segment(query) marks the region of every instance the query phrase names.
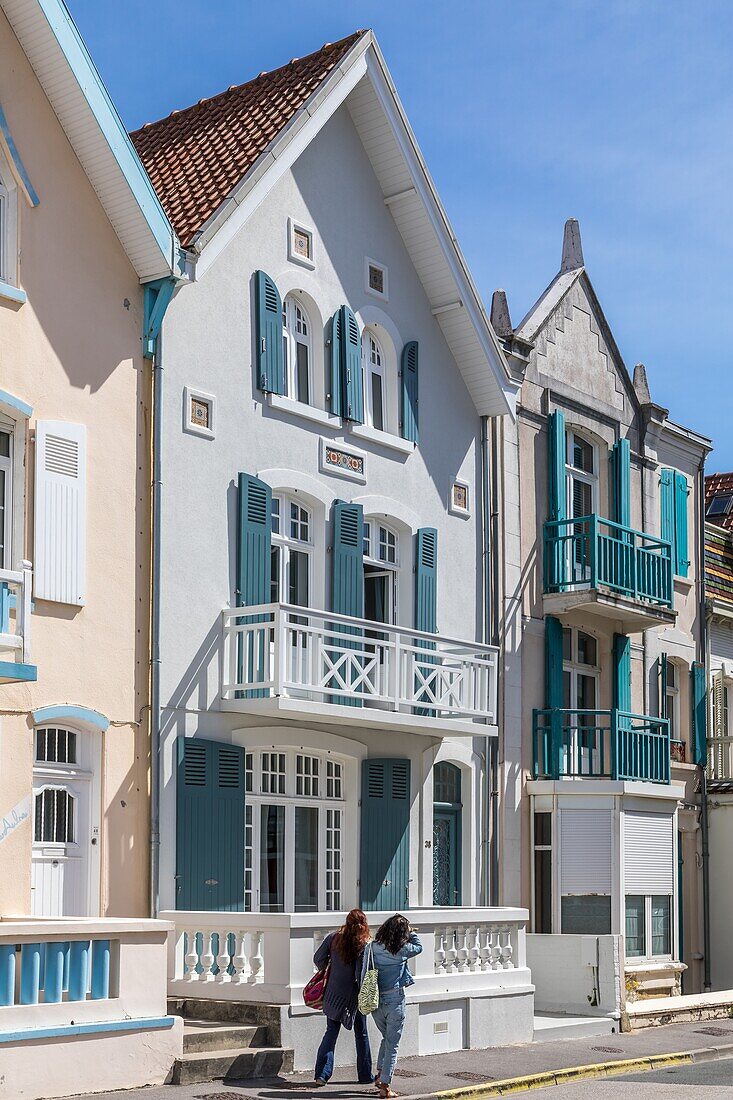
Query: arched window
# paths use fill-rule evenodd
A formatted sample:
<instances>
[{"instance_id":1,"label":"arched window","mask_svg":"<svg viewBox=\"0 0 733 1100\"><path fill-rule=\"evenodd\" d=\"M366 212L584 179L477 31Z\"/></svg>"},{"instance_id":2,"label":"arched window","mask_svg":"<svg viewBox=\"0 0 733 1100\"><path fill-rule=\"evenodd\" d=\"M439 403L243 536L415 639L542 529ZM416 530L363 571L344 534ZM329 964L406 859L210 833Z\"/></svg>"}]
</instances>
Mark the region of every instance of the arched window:
<instances>
[{"instance_id":1,"label":"arched window","mask_svg":"<svg viewBox=\"0 0 733 1100\"><path fill-rule=\"evenodd\" d=\"M370 329L366 329L363 334L362 343L362 353L364 362L365 410L367 424L380 431L384 431L387 418L386 395L387 390L386 377L386 357L380 342Z\"/></svg>"},{"instance_id":2,"label":"arched window","mask_svg":"<svg viewBox=\"0 0 733 1100\"><path fill-rule=\"evenodd\" d=\"M285 298L283 306L283 340L286 395L292 399L310 405L313 390L312 369L313 356L312 351L312 326L304 306L290 295Z\"/></svg>"}]
</instances>

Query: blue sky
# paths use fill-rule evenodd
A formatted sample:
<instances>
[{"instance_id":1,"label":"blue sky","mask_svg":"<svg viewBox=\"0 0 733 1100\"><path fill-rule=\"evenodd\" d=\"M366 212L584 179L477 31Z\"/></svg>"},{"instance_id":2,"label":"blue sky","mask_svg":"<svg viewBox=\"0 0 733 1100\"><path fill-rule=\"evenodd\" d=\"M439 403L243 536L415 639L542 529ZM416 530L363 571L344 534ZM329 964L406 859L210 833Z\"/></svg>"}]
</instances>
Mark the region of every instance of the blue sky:
<instances>
[{"instance_id":1,"label":"blue sky","mask_svg":"<svg viewBox=\"0 0 733 1100\"><path fill-rule=\"evenodd\" d=\"M730 314L733 295L733 5L727 0L603 0L485 0L478 2L323 0L272 0L263 6L247 0L136 0L100 5L99 0L66 0L127 126L132 128L300 56L359 27L373 26L431 171L479 287L488 302L495 286L506 288L513 319L518 321L559 267L563 221L570 215L580 219L587 267L628 367L646 362L654 400L670 409L671 417L715 440L708 468L733 470Z\"/></svg>"}]
</instances>

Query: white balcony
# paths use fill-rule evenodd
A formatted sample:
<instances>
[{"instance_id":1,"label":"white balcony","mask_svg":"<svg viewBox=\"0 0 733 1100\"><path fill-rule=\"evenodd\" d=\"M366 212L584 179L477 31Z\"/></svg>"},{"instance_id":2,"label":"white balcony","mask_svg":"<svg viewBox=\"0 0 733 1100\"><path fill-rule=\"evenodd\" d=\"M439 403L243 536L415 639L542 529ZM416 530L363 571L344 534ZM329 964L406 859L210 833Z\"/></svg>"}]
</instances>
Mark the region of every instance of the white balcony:
<instances>
[{"instance_id":1,"label":"white balcony","mask_svg":"<svg viewBox=\"0 0 733 1100\"><path fill-rule=\"evenodd\" d=\"M374 728L388 726L420 733L487 734L496 733L498 649L490 646L313 609L279 603L222 611L223 640L221 675L221 704L224 709Z\"/></svg>"},{"instance_id":2,"label":"white balcony","mask_svg":"<svg viewBox=\"0 0 733 1100\"><path fill-rule=\"evenodd\" d=\"M17 570L0 569L0 683L9 683L23 681L32 681L36 679L36 668L31 663L31 614L32 570L29 562L22 561Z\"/></svg>"}]
</instances>

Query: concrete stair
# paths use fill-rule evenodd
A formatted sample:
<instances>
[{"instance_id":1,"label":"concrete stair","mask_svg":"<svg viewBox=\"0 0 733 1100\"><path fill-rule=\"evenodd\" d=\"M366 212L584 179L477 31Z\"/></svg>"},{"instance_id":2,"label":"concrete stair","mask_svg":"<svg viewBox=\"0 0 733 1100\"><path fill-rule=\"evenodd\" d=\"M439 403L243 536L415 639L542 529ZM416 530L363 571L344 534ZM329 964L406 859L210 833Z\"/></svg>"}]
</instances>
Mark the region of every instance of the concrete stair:
<instances>
[{"instance_id":1,"label":"concrete stair","mask_svg":"<svg viewBox=\"0 0 733 1100\"><path fill-rule=\"evenodd\" d=\"M169 1013L181 1016L184 1020L183 1055L174 1064L171 1081L175 1085L196 1084L217 1080L249 1080L275 1077L293 1070L293 1051L280 1045L280 1012L277 1006L196 1000L169 1001Z\"/></svg>"},{"instance_id":2,"label":"concrete stair","mask_svg":"<svg viewBox=\"0 0 733 1100\"><path fill-rule=\"evenodd\" d=\"M578 1016L546 1012L534 1015L534 1041L539 1042L554 1040L576 1038L589 1038L611 1034L620 1030L618 1023L606 1017Z\"/></svg>"}]
</instances>

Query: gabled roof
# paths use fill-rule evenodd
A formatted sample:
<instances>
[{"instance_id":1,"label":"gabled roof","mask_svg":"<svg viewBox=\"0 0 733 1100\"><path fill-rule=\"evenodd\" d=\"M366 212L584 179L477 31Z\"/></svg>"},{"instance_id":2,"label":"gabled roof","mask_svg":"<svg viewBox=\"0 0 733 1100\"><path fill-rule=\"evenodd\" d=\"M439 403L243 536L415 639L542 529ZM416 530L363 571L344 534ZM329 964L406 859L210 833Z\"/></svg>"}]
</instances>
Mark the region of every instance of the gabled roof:
<instances>
[{"instance_id":1,"label":"gabled roof","mask_svg":"<svg viewBox=\"0 0 733 1100\"><path fill-rule=\"evenodd\" d=\"M337 43L327 44L307 57L291 60L288 64L184 109L174 111L167 117L144 126L130 135L135 147L183 245L190 247L196 234L216 211L271 142L365 31L358 31Z\"/></svg>"},{"instance_id":2,"label":"gabled roof","mask_svg":"<svg viewBox=\"0 0 733 1100\"><path fill-rule=\"evenodd\" d=\"M417 273L480 415L513 414L517 385L510 379L506 362L412 132L372 31L360 31L297 61L135 131L132 137L168 214L194 258L196 279L202 275L280 178L342 104L346 104Z\"/></svg>"},{"instance_id":3,"label":"gabled roof","mask_svg":"<svg viewBox=\"0 0 733 1100\"><path fill-rule=\"evenodd\" d=\"M63 0L0 0L0 4L82 166L94 188L121 243L142 282L178 272L178 243L171 225L151 184Z\"/></svg>"}]
</instances>

